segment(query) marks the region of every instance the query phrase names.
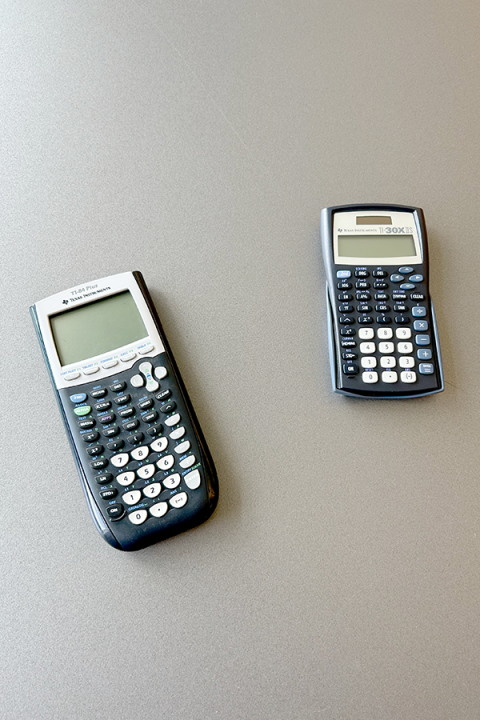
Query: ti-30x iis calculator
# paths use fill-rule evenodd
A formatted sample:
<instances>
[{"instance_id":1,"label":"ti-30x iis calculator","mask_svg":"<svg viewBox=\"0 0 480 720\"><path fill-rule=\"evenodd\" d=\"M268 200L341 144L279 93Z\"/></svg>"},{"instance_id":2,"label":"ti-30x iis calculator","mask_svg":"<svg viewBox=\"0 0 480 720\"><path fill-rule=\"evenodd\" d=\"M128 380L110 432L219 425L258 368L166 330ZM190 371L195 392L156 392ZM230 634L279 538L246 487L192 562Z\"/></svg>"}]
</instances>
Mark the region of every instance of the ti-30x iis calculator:
<instances>
[{"instance_id":1,"label":"ti-30x iis calculator","mask_svg":"<svg viewBox=\"0 0 480 720\"><path fill-rule=\"evenodd\" d=\"M121 550L136 550L199 524L210 516L217 504L218 486L214 465L141 273L126 272L66 290L31 306L31 313L57 398L89 509L96 528L110 545Z\"/></svg>"},{"instance_id":2,"label":"ti-30x iis calculator","mask_svg":"<svg viewBox=\"0 0 480 720\"><path fill-rule=\"evenodd\" d=\"M327 303L331 372L334 391L351 396L370 398L413 398L440 392L444 389L441 359L433 304L429 296L427 236L422 209L414 207L372 204L368 205L348 205L326 208L321 213L322 248L327 278Z\"/></svg>"}]
</instances>

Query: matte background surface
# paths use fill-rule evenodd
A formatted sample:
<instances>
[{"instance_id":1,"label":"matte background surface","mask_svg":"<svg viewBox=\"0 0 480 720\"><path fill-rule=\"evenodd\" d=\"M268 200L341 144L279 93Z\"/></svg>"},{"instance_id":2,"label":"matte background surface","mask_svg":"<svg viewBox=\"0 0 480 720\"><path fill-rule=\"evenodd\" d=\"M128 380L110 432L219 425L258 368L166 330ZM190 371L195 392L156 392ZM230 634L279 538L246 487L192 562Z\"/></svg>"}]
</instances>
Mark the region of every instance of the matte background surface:
<instances>
[{"instance_id":1,"label":"matte background surface","mask_svg":"<svg viewBox=\"0 0 480 720\"><path fill-rule=\"evenodd\" d=\"M131 0L4 0L0 9L2 352L1 655L1 716L6 720L129 720L133 718L180 720L477 720L480 716L480 552L478 316L480 112L479 2L348 0ZM28 311L30 303L82 282L134 268L144 273L216 462L222 495L215 516L199 528L135 554L118 553L103 542L91 523ZM423 206L429 231L431 279L443 354L446 392L423 400L372 402L344 399L331 393L326 339L325 282L319 247L319 212L325 205L376 201Z\"/></svg>"}]
</instances>

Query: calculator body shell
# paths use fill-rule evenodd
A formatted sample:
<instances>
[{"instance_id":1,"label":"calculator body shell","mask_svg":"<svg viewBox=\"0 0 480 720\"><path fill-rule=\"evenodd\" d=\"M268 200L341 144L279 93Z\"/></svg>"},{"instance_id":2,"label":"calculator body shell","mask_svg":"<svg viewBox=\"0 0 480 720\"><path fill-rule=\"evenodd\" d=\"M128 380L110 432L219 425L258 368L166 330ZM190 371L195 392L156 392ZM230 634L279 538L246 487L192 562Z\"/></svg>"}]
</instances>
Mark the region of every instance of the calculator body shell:
<instances>
[{"instance_id":1,"label":"calculator body shell","mask_svg":"<svg viewBox=\"0 0 480 720\"><path fill-rule=\"evenodd\" d=\"M66 290L31 306L30 311L57 400L91 517L97 530L111 546L124 551L137 550L196 526L210 517L218 502L218 481L213 461L184 384L142 275L136 271L107 277ZM109 348L92 357L63 364L57 351L51 320L72 309L115 298L127 292L140 314L145 330L144 336L122 346ZM122 453L128 456L128 463L117 467L111 460ZM122 500L125 495L142 496L133 505L126 505ZM135 460L132 452L146 447L147 458ZM188 441L190 448L184 455L175 453L175 448ZM115 518L108 513L113 505L121 505L123 509ZM143 521L139 525L129 521L134 512ZM193 456L196 461L184 469L180 464ZM100 445L103 451L92 456L87 451ZM138 432L144 436L141 441L129 442ZM109 443L124 444L115 450L107 449ZM99 436L91 442L85 441L88 433ZM169 438L176 431L184 434L178 439ZM106 462L104 467L93 469L92 464ZM148 493L159 491L154 498L143 492L149 486ZM149 413L156 418L149 423L145 419ZM82 423L94 421L92 427L84 428ZM157 440L159 452L153 451L152 446ZM158 505L155 517L149 509ZM126 426L137 421L136 430ZM175 407L169 413L165 409L173 403ZM172 462L173 466L164 471L163 466ZM151 403L145 411L138 406ZM115 416L110 423L105 413ZM157 394L169 397L157 401ZM124 404L122 398L126 395L131 397ZM131 383L136 376L137 387ZM108 410L101 406L110 403ZM160 449L167 442L167 448Z\"/></svg>"},{"instance_id":2,"label":"calculator body shell","mask_svg":"<svg viewBox=\"0 0 480 720\"><path fill-rule=\"evenodd\" d=\"M334 392L353 397L383 399L403 399L421 397L444 391L444 382L436 318L429 290L428 248L426 227L422 208L390 204L356 204L324 208L321 213L321 242L326 275L326 295L328 334L332 387ZM361 236L368 236L375 249L392 237L411 244L412 248L408 255L367 258L349 250ZM388 361L378 351L380 344L377 332L384 333L386 327L391 329L393 336L387 339L395 348L388 353L389 361L396 364L391 368L383 367L379 364ZM359 336L367 327L375 334L372 339L376 349L372 354L373 360L364 360L360 348L362 342ZM412 345L412 351L402 356L397 350L401 346L395 332L405 333L399 328L410 329L410 337L405 340ZM378 363L366 374L379 378L371 382L365 382L362 375L369 370L361 366L362 362ZM346 373L349 354L354 356L349 361L358 367L354 373ZM338 297L350 297L348 313L341 313L346 304ZM414 325L428 327L424 332L414 330ZM399 269L408 270L400 281ZM413 286L405 291L399 288L404 284ZM404 372L409 381L404 383L400 378ZM376 298L383 295L388 298L380 302ZM423 279L410 283L410 277ZM342 241L348 249L340 251ZM349 336L342 335L342 331L354 333ZM414 363L401 368L400 363ZM392 382L392 373L397 375L397 380ZM389 378L389 382L384 382L382 377ZM356 287L360 283L369 287ZM356 278L357 273L367 274ZM428 342L417 346L416 342ZM384 277L375 277L379 272ZM397 311L393 308L408 308Z\"/></svg>"}]
</instances>

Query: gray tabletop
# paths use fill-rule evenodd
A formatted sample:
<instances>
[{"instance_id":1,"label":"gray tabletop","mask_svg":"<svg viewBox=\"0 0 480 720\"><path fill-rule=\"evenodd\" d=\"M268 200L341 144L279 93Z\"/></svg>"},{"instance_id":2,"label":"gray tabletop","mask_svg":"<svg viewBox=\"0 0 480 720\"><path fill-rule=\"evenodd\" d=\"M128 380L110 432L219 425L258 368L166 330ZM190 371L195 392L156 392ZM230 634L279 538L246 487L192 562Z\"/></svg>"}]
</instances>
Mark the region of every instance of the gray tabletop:
<instances>
[{"instance_id":1,"label":"gray tabletop","mask_svg":"<svg viewBox=\"0 0 480 720\"><path fill-rule=\"evenodd\" d=\"M305 0L173 1L7 0L0 10L0 42L3 383L1 550L1 715L5 720L112 719L224 720L479 720L480 551L480 496L478 486L478 321L480 102L478 30L480 7L476 2ZM216 463L222 496L214 516L200 527L134 554L119 553L103 542L91 523L28 311L29 304L84 281L137 268L145 276ZM422 400L371 402L346 399L332 393L329 374L323 270L319 246L319 213L323 206L356 202L390 202L423 207L429 232L431 280L444 363L446 392Z\"/></svg>"}]
</instances>

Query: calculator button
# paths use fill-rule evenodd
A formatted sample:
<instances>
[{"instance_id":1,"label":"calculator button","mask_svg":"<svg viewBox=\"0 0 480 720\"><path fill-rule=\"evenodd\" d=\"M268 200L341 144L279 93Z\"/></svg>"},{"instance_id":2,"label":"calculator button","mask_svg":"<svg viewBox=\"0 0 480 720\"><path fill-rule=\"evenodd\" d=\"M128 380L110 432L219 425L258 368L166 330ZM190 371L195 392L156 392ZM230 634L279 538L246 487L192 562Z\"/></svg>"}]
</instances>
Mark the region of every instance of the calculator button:
<instances>
[{"instance_id":1,"label":"calculator button","mask_svg":"<svg viewBox=\"0 0 480 720\"><path fill-rule=\"evenodd\" d=\"M100 492L100 497L104 500L109 500L113 498L118 494L118 490L115 488L109 488L111 489L104 490Z\"/></svg>"},{"instance_id":2,"label":"calculator button","mask_svg":"<svg viewBox=\"0 0 480 720\"><path fill-rule=\"evenodd\" d=\"M104 450L104 446L99 444L94 446L87 448L87 453L91 456L95 456L100 454Z\"/></svg>"},{"instance_id":3,"label":"calculator button","mask_svg":"<svg viewBox=\"0 0 480 720\"><path fill-rule=\"evenodd\" d=\"M114 426L107 428L103 430L103 435L106 437L111 437L115 436L119 434L120 430L118 426L114 425Z\"/></svg>"},{"instance_id":4,"label":"calculator button","mask_svg":"<svg viewBox=\"0 0 480 720\"><path fill-rule=\"evenodd\" d=\"M113 392L121 392L126 388L126 384L123 380L113 384L110 388Z\"/></svg>"},{"instance_id":5,"label":"calculator button","mask_svg":"<svg viewBox=\"0 0 480 720\"><path fill-rule=\"evenodd\" d=\"M96 470L105 468L108 464L108 460L106 459L98 459L100 460L95 460L90 463L92 468L92 469Z\"/></svg>"},{"instance_id":6,"label":"calculator button","mask_svg":"<svg viewBox=\"0 0 480 720\"><path fill-rule=\"evenodd\" d=\"M377 337L382 340L388 340L392 338L393 336L393 330L390 328L378 328L377 331Z\"/></svg>"},{"instance_id":7,"label":"calculator button","mask_svg":"<svg viewBox=\"0 0 480 720\"><path fill-rule=\"evenodd\" d=\"M181 426L173 431L169 436L171 439L175 440L179 439L184 436L186 431L185 427ZM352 353L348 353L350 355L354 355L354 359L357 357L356 354ZM347 353L344 353L344 355L347 354Z\"/></svg>"},{"instance_id":8,"label":"calculator button","mask_svg":"<svg viewBox=\"0 0 480 720\"><path fill-rule=\"evenodd\" d=\"M375 307L376 312L380 312L384 313L385 312L389 312L391 309L392 308L388 305L384 304L377 304Z\"/></svg>"},{"instance_id":9,"label":"calculator button","mask_svg":"<svg viewBox=\"0 0 480 720\"><path fill-rule=\"evenodd\" d=\"M375 343L371 342L362 342L360 345L360 352L363 354L371 354L375 352L376 348Z\"/></svg>"},{"instance_id":10,"label":"calculator button","mask_svg":"<svg viewBox=\"0 0 480 720\"><path fill-rule=\"evenodd\" d=\"M416 382L416 373L410 370L406 370L401 373L400 378L402 382L407 383L412 383Z\"/></svg>"},{"instance_id":11,"label":"calculator button","mask_svg":"<svg viewBox=\"0 0 480 720\"><path fill-rule=\"evenodd\" d=\"M101 485L104 485L112 481L113 477L114 476L110 473L105 473L95 477L96 482Z\"/></svg>"},{"instance_id":12,"label":"calculator button","mask_svg":"<svg viewBox=\"0 0 480 720\"><path fill-rule=\"evenodd\" d=\"M179 413L176 413L176 414L165 419L165 425L171 427L177 424L181 421L181 417ZM346 342L354 342L352 341L343 341ZM356 343L353 344L356 345ZM343 347L343 342L342 345Z\"/></svg>"},{"instance_id":13,"label":"calculator button","mask_svg":"<svg viewBox=\"0 0 480 720\"><path fill-rule=\"evenodd\" d=\"M159 387L159 383L153 378L152 373L152 364L149 362L145 362L139 365L139 371L145 376L146 382L146 389L150 392L155 392Z\"/></svg>"},{"instance_id":14,"label":"calculator button","mask_svg":"<svg viewBox=\"0 0 480 720\"><path fill-rule=\"evenodd\" d=\"M150 343L141 347L137 348L139 354L142 355L148 354L154 350L154 345Z\"/></svg>"},{"instance_id":15,"label":"calculator button","mask_svg":"<svg viewBox=\"0 0 480 720\"><path fill-rule=\"evenodd\" d=\"M379 315L376 319L378 324L390 324L392 323L392 319L388 316L384 315L380 316Z\"/></svg>"},{"instance_id":16,"label":"calculator button","mask_svg":"<svg viewBox=\"0 0 480 720\"><path fill-rule=\"evenodd\" d=\"M410 328L397 328L395 331L396 338L400 340L407 340L411 338L412 332Z\"/></svg>"},{"instance_id":17,"label":"calculator button","mask_svg":"<svg viewBox=\"0 0 480 720\"><path fill-rule=\"evenodd\" d=\"M374 277L378 278L382 278L387 277L388 274L387 271L383 270L376 270L372 273Z\"/></svg>"},{"instance_id":18,"label":"calculator button","mask_svg":"<svg viewBox=\"0 0 480 720\"><path fill-rule=\"evenodd\" d=\"M423 275L419 274L414 274L409 277L409 281L413 283L418 283L423 282Z\"/></svg>"},{"instance_id":19,"label":"calculator button","mask_svg":"<svg viewBox=\"0 0 480 720\"><path fill-rule=\"evenodd\" d=\"M406 274L413 272L413 268L408 266L403 266L399 268L399 273Z\"/></svg>"},{"instance_id":20,"label":"calculator button","mask_svg":"<svg viewBox=\"0 0 480 720\"><path fill-rule=\"evenodd\" d=\"M428 360L432 359L432 350L430 349L424 348L426 349L418 349L416 355L417 353L417 358L421 360Z\"/></svg>"},{"instance_id":21,"label":"calculator button","mask_svg":"<svg viewBox=\"0 0 480 720\"><path fill-rule=\"evenodd\" d=\"M363 290L368 290L370 287L370 283L365 281L357 281L355 284L356 289Z\"/></svg>"},{"instance_id":22,"label":"calculator button","mask_svg":"<svg viewBox=\"0 0 480 720\"><path fill-rule=\"evenodd\" d=\"M356 341L355 341L351 339L346 339L342 338L341 341L341 347L344 348L355 348L357 345Z\"/></svg>"},{"instance_id":23,"label":"calculator button","mask_svg":"<svg viewBox=\"0 0 480 720\"><path fill-rule=\"evenodd\" d=\"M124 509L123 504L117 503L108 507L107 507L106 511L112 521L118 520L122 518L124 514Z\"/></svg>"},{"instance_id":24,"label":"calculator button","mask_svg":"<svg viewBox=\"0 0 480 720\"><path fill-rule=\"evenodd\" d=\"M403 368L413 368L415 365L415 361L413 357L411 356L403 356L399 358L399 366Z\"/></svg>"},{"instance_id":25,"label":"calculator button","mask_svg":"<svg viewBox=\"0 0 480 720\"><path fill-rule=\"evenodd\" d=\"M165 515L168 510L168 506L166 502L159 502L149 508L149 510L150 514L154 517L159 518Z\"/></svg>"},{"instance_id":26,"label":"calculator button","mask_svg":"<svg viewBox=\"0 0 480 720\"><path fill-rule=\"evenodd\" d=\"M138 403L137 407L142 410L146 410L151 408L154 404L153 399L147 399Z\"/></svg>"},{"instance_id":27,"label":"calculator button","mask_svg":"<svg viewBox=\"0 0 480 720\"><path fill-rule=\"evenodd\" d=\"M120 439L120 440L113 441L107 444L107 448L111 451L116 451L121 449L124 445L124 441Z\"/></svg>"},{"instance_id":28,"label":"calculator button","mask_svg":"<svg viewBox=\"0 0 480 720\"><path fill-rule=\"evenodd\" d=\"M111 413L107 413L99 416L98 417L99 422L105 425L114 422L115 418L115 414Z\"/></svg>"},{"instance_id":29,"label":"calculator button","mask_svg":"<svg viewBox=\"0 0 480 720\"><path fill-rule=\"evenodd\" d=\"M424 320L418 320L414 321L413 326L415 331L427 331L429 328L428 321Z\"/></svg>"},{"instance_id":30,"label":"calculator button","mask_svg":"<svg viewBox=\"0 0 480 720\"><path fill-rule=\"evenodd\" d=\"M352 284L344 281L345 282L341 282L337 283L337 288L340 289L350 289L352 288Z\"/></svg>"},{"instance_id":31,"label":"calculator button","mask_svg":"<svg viewBox=\"0 0 480 720\"><path fill-rule=\"evenodd\" d=\"M381 367L386 368L392 368L396 366L396 360L394 356L384 356L380 358L380 363Z\"/></svg>"},{"instance_id":32,"label":"calculator button","mask_svg":"<svg viewBox=\"0 0 480 720\"><path fill-rule=\"evenodd\" d=\"M158 412L155 410L152 411L142 416L142 421L148 424L153 422L158 419Z\"/></svg>"},{"instance_id":33,"label":"calculator button","mask_svg":"<svg viewBox=\"0 0 480 720\"><path fill-rule=\"evenodd\" d=\"M336 274L336 277L339 279L350 278L351 276L351 271L347 270L338 270Z\"/></svg>"},{"instance_id":34,"label":"calculator button","mask_svg":"<svg viewBox=\"0 0 480 720\"><path fill-rule=\"evenodd\" d=\"M168 439L164 437L163 437L154 441L150 446L152 452L157 452L159 453L165 451L168 445Z\"/></svg>"},{"instance_id":35,"label":"calculator button","mask_svg":"<svg viewBox=\"0 0 480 720\"><path fill-rule=\"evenodd\" d=\"M142 509L133 512L128 515L128 518L131 523L135 525L140 525L144 523L148 517L148 513L146 509Z\"/></svg>"},{"instance_id":36,"label":"calculator button","mask_svg":"<svg viewBox=\"0 0 480 720\"><path fill-rule=\"evenodd\" d=\"M397 349L398 353L403 354L409 354L413 352L413 346L411 342L400 342L398 343L397 344Z\"/></svg>"},{"instance_id":37,"label":"calculator button","mask_svg":"<svg viewBox=\"0 0 480 720\"><path fill-rule=\"evenodd\" d=\"M108 369L117 365L118 364L118 360L114 358L112 358L101 362L101 364L102 368L107 369Z\"/></svg>"},{"instance_id":38,"label":"calculator button","mask_svg":"<svg viewBox=\"0 0 480 720\"><path fill-rule=\"evenodd\" d=\"M375 300L382 301L386 301L389 299L389 295L386 293L376 293L375 296Z\"/></svg>"},{"instance_id":39,"label":"calculator button","mask_svg":"<svg viewBox=\"0 0 480 720\"><path fill-rule=\"evenodd\" d=\"M342 304L338 306L338 311L341 313L350 313L354 311L354 307L352 305L346 304Z\"/></svg>"},{"instance_id":40,"label":"calculator button","mask_svg":"<svg viewBox=\"0 0 480 720\"><path fill-rule=\"evenodd\" d=\"M366 356L361 358L361 364L362 368L369 369L375 368L377 365L377 358L375 357L370 356Z\"/></svg>"},{"instance_id":41,"label":"calculator button","mask_svg":"<svg viewBox=\"0 0 480 720\"><path fill-rule=\"evenodd\" d=\"M404 304L395 304L394 307L394 312L399 312L403 313L404 312L408 312L408 306Z\"/></svg>"},{"instance_id":42,"label":"calculator button","mask_svg":"<svg viewBox=\"0 0 480 720\"><path fill-rule=\"evenodd\" d=\"M360 278L365 278L369 277L370 273L366 270L365 270L360 269L355 271L355 277Z\"/></svg>"},{"instance_id":43,"label":"calculator button","mask_svg":"<svg viewBox=\"0 0 480 720\"><path fill-rule=\"evenodd\" d=\"M100 388L90 392L90 396L95 399L98 399L104 397L107 393L107 389L105 388Z\"/></svg>"},{"instance_id":44,"label":"calculator button","mask_svg":"<svg viewBox=\"0 0 480 720\"><path fill-rule=\"evenodd\" d=\"M431 363L420 363L419 366L419 373L427 375L435 373L434 372L434 365Z\"/></svg>"},{"instance_id":45,"label":"calculator button","mask_svg":"<svg viewBox=\"0 0 480 720\"><path fill-rule=\"evenodd\" d=\"M174 465L175 461L175 459L173 455L167 455L162 458L158 460L156 464L159 469L165 471L169 470Z\"/></svg>"},{"instance_id":46,"label":"calculator button","mask_svg":"<svg viewBox=\"0 0 480 720\"><path fill-rule=\"evenodd\" d=\"M138 448L136 448L130 452L131 457L135 460L140 461L145 459L149 454L149 450L148 446L142 446Z\"/></svg>"},{"instance_id":47,"label":"calculator button","mask_svg":"<svg viewBox=\"0 0 480 720\"><path fill-rule=\"evenodd\" d=\"M374 330L371 328L361 328L358 334L360 339L363 340L369 340L373 339L374 335Z\"/></svg>"},{"instance_id":48,"label":"calculator button","mask_svg":"<svg viewBox=\"0 0 480 720\"><path fill-rule=\"evenodd\" d=\"M396 283L401 282L405 279L403 275L399 274L394 274L390 275L390 281Z\"/></svg>"},{"instance_id":49,"label":"calculator button","mask_svg":"<svg viewBox=\"0 0 480 720\"><path fill-rule=\"evenodd\" d=\"M133 490L124 494L121 499L128 505L134 505L138 503L140 501L141 497L141 491L137 490Z\"/></svg>"},{"instance_id":50,"label":"calculator button","mask_svg":"<svg viewBox=\"0 0 480 720\"><path fill-rule=\"evenodd\" d=\"M172 395L171 390L167 389L160 392L155 396L157 400L161 401L165 401Z\"/></svg>"},{"instance_id":51,"label":"calculator button","mask_svg":"<svg viewBox=\"0 0 480 720\"><path fill-rule=\"evenodd\" d=\"M179 473L175 473L163 479L163 486L168 489L175 489L179 485L181 481L181 477Z\"/></svg>"},{"instance_id":52,"label":"calculator button","mask_svg":"<svg viewBox=\"0 0 480 720\"><path fill-rule=\"evenodd\" d=\"M142 466L137 469L136 473L138 477L145 480L151 478L155 473L155 467L152 463Z\"/></svg>"},{"instance_id":53,"label":"calculator button","mask_svg":"<svg viewBox=\"0 0 480 720\"><path fill-rule=\"evenodd\" d=\"M143 441L144 437L144 436L143 432L138 432L128 437L127 439L130 444L137 445Z\"/></svg>"},{"instance_id":54,"label":"calculator button","mask_svg":"<svg viewBox=\"0 0 480 720\"><path fill-rule=\"evenodd\" d=\"M361 377L363 382L365 383L372 384L378 382L378 373L374 371L367 371L363 373Z\"/></svg>"},{"instance_id":55,"label":"calculator button","mask_svg":"<svg viewBox=\"0 0 480 720\"><path fill-rule=\"evenodd\" d=\"M388 289L388 283L383 281L375 281L373 287L376 289L380 289L385 290L383 289Z\"/></svg>"},{"instance_id":56,"label":"calculator button","mask_svg":"<svg viewBox=\"0 0 480 720\"><path fill-rule=\"evenodd\" d=\"M416 345L420 345L421 346L430 344L430 336L428 335L416 335L415 337L415 341Z\"/></svg>"},{"instance_id":57,"label":"calculator button","mask_svg":"<svg viewBox=\"0 0 480 720\"><path fill-rule=\"evenodd\" d=\"M162 425L157 424L148 428L146 431L148 435L154 437L162 433L163 429Z\"/></svg>"},{"instance_id":58,"label":"calculator button","mask_svg":"<svg viewBox=\"0 0 480 720\"><path fill-rule=\"evenodd\" d=\"M371 294L368 292L356 292L356 300L359 301L367 301L371 300Z\"/></svg>"},{"instance_id":59,"label":"calculator button","mask_svg":"<svg viewBox=\"0 0 480 720\"><path fill-rule=\"evenodd\" d=\"M392 299L395 300L399 300L403 301L407 299L407 295L404 293L397 292L393 292L392 295Z\"/></svg>"},{"instance_id":60,"label":"calculator button","mask_svg":"<svg viewBox=\"0 0 480 720\"><path fill-rule=\"evenodd\" d=\"M343 352L342 355L342 359L345 360L353 360L357 359L358 355L356 353L350 352Z\"/></svg>"},{"instance_id":61,"label":"calculator button","mask_svg":"<svg viewBox=\"0 0 480 720\"><path fill-rule=\"evenodd\" d=\"M417 318L420 317L425 317L427 313L426 307L422 306L412 307L412 313L413 317Z\"/></svg>"},{"instance_id":62,"label":"calculator button","mask_svg":"<svg viewBox=\"0 0 480 720\"><path fill-rule=\"evenodd\" d=\"M111 408L111 402L109 401L104 401L102 402L98 403L94 406L96 411L101 411L106 410Z\"/></svg>"},{"instance_id":63,"label":"calculator button","mask_svg":"<svg viewBox=\"0 0 480 720\"><path fill-rule=\"evenodd\" d=\"M169 500L169 503L171 507L178 509L182 507L187 503L188 498L187 493L183 492L175 495Z\"/></svg>"},{"instance_id":64,"label":"calculator button","mask_svg":"<svg viewBox=\"0 0 480 720\"><path fill-rule=\"evenodd\" d=\"M194 490L200 486L201 482L201 476L199 470L194 470L187 474L184 478L185 483L189 489Z\"/></svg>"},{"instance_id":65,"label":"calculator button","mask_svg":"<svg viewBox=\"0 0 480 720\"><path fill-rule=\"evenodd\" d=\"M340 316L339 321L340 324L354 324L354 322L355 322L353 318L348 316Z\"/></svg>"},{"instance_id":66,"label":"calculator button","mask_svg":"<svg viewBox=\"0 0 480 720\"><path fill-rule=\"evenodd\" d=\"M411 293L410 295L410 299L412 300L419 301L423 301L426 299L424 294L422 293Z\"/></svg>"},{"instance_id":67,"label":"calculator button","mask_svg":"<svg viewBox=\"0 0 480 720\"><path fill-rule=\"evenodd\" d=\"M78 376L79 378L81 373L78 371L73 371L63 376L63 380L64 379L68 381L71 381L78 378Z\"/></svg>"},{"instance_id":68,"label":"calculator button","mask_svg":"<svg viewBox=\"0 0 480 720\"><path fill-rule=\"evenodd\" d=\"M121 453L111 457L111 462L114 467L120 468L126 466L129 461L129 457L128 453Z\"/></svg>"},{"instance_id":69,"label":"calculator button","mask_svg":"<svg viewBox=\"0 0 480 720\"><path fill-rule=\"evenodd\" d=\"M121 354L119 359L123 362L128 362L132 360L136 357L136 352L132 351L128 351L126 352Z\"/></svg>"},{"instance_id":70,"label":"calculator button","mask_svg":"<svg viewBox=\"0 0 480 720\"><path fill-rule=\"evenodd\" d=\"M125 472L120 474L116 476L116 481L122 486L126 487L132 484L135 480L135 473L131 471L127 472Z\"/></svg>"},{"instance_id":71,"label":"calculator button","mask_svg":"<svg viewBox=\"0 0 480 720\"><path fill-rule=\"evenodd\" d=\"M358 366L354 363L347 363L343 364L343 373L347 375L356 375L358 372ZM178 451L176 447L174 451ZM183 444L188 444L189 446L189 443L185 443Z\"/></svg>"},{"instance_id":72,"label":"calculator button","mask_svg":"<svg viewBox=\"0 0 480 720\"><path fill-rule=\"evenodd\" d=\"M93 366L81 368L84 375L90 375L94 374L100 370L100 366L98 365L91 365Z\"/></svg>"},{"instance_id":73,"label":"calculator button","mask_svg":"<svg viewBox=\"0 0 480 720\"><path fill-rule=\"evenodd\" d=\"M411 283L404 283L400 285L400 289L403 290L410 290L415 289L415 285Z\"/></svg>"},{"instance_id":74,"label":"calculator button","mask_svg":"<svg viewBox=\"0 0 480 720\"><path fill-rule=\"evenodd\" d=\"M373 307L367 304L359 304L357 307L357 312L363 313L366 312L371 312Z\"/></svg>"},{"instance_id":75,"label":"calculator button","mask_svg":"<svg viewBox=\"0 0 480 720\"><path fill-rule=\"evenodd\" d=\"M130 417L135 414L135 408L131 407L127 407L119 410L118 413L122 418L126 418Z\"/></svg>"},{"instance_id":76,"label":"calculator button","mask_svg":"<svg viewBox=\"0 0 480 720\"><path fill-rule=\"evenodd\" d=\"M123 428L127 431L131 431L137 429L139 425L139 421L135 419L128 421L124 421L123 426Z\"/></svg>"},{"instance_id":77,"label":"calculator button","mask_svg":"<svg viewBox=\"0 0 480 720\"><path fill-rule=\"evenodd\" d=\"M394 346L393 342L380 342L378 348L379 348L379 352L383 354L390 354L395 351L394 350Z\"/></svg>"},{"instance_id":78,"label":"calculator button","mask_svg":"<svg viewBox=\"0 0 480 720\"><path fill-rule=\"evenodd\" d=\"M345 293L340 293L337 295L337 299L340 301L345 302L349 301L353 299L353 295Z\"/></svg>"},{"instance_id":79,"label":"calculator button","mask_svg":"<svg viewBox=\"0 0 480 720\"><path fill-rule=\"evenodd\" d=\"M84 402L87 398L87 394L85 393L78 393L73 395L72 396L71 394L70 399L72 403L79 403Z\"/></svg>"},{"instance_id":80,"label":"calculator button","mask_svg":"<svg viewBox=\"0 0 480 720\"><path fill-rule=\"evenodd\" d=\"M350 337L355 335L356 333L356 329L352 327L342 327L341 330L341 336L346 337Z\"/></svg>"},{"instance_id":81,"label":"calculator button","mask_svg":"<svg viewBox=\"0 0 480 720\"><path fill-rule=\"evenodd\" d=\"M82 417L89 414L92 410L91 406L85 405L86 406L82 406L75 408L74 407L74 412L78 417Z\"/></svg>"},{"instance_id":82,"label":"calculator button","mask_svg":"<svg viewBox=\"0 0 480 720\"><path fill-rule=\"evenodd\" d=\"M395 383L398 381L398 377L397 372L393 371L383 371L382 374L381 378L384 383Z\"/></svg>"},{"instance_id":83,"label":"calculator button","mask_svg":"<svg viewBox=\"0 0 480 720\"><path fill-rule=\"evenodd\" d=\"M89 442L93 442L99 438L99 433L95 431L93 432L82 435L82 437L83 441L89 443Z\"/></svg>"},{"instance_id":84,"label":"calculator button","mask_svg":"<svg viewBox=\"0 0 480 720\"><path fill-rule=\"evenodd\" d=\"M360 316L358 319L359 324L372 324L373 322L373 318L369 316Z\"/></svg>"},{"instance_id":85,"label":"calculator button","mask_svg":"<svg viewBox=\"0 0 480 720\"><path fill-rule=\"evenodd\" d=\"M173 412L176 408L177 407L175 402L171 401L171 402L166 403L161 406L159 408L162 413L167 414Z\"/></svg>"},{"instance_id":86,"label":"calculator button","mask_svg":"<svg viewBox=\"0 0 480 720\"><path fill-rule=\"evenodd\" d=\"M143 387L144 383L144 379L141 375L137 374L136 373L130 380L131 385L136 388Z\"/></svg>"},{"instance_id":87,"label":"calculator button","mask_svg":"<svg viewBox=\"0 0 480 720\"><path fill-rule=\"evenodd\" d=\"M114 398L114 402L118 405L122 405L126 404L130 402L131 398L130 394L127 393L116 397Z\"/></svg>"},{"instance_id":88,"label":"calculator button","mask_svg":"<svg viewBox=\"0 0 480 720\"><path fill-rule=\"evenodd\" d=\"M160 483L153 483L143 488L143 492L144 496L151 498L157 497L160 493L162 489Z\"/></svg>"},{"instance_id":89,"label":"calculator button","mask_svg":"<svg viewBox=\"0 0 480 720\"><path fill-rule=\"evenodd\" d=\"M190 455L179 463L182 468L185 469L190 467L196 463L196 458L194 455Z\"/></svg>"},{"instance_id":90,"label":"calculator button","mask_svg":"<svg viewBox=\"0 0 480 720\"><path fill-rule=\"evenodd\" d=\"M395 316L395 323L400 325L407 324L411 321L410 320L408 316L398 315L400 316Z\"/></svg>"},{"instance_id":91,"label":"calculator button","mask_svg":"<svg viewBox=\"0 0 480 720\"><path fill-rule=\"evenodd\" d=\"M154 368L154 373L155 377L159 380L164 379L168 374L168 369L162 366L159 366Z\"/></svg>"},{"instance_id":92,"label":"calculator button","mask_svg":"<svg viewBox=\"0 0 480 720\"><path fill-rule=\"evenodd\" d=\"M80 420L78 424L80 429L89 429L95 426L95 420L92 418L87 418L89 419Z\"/></svg>"}]
</instances>

